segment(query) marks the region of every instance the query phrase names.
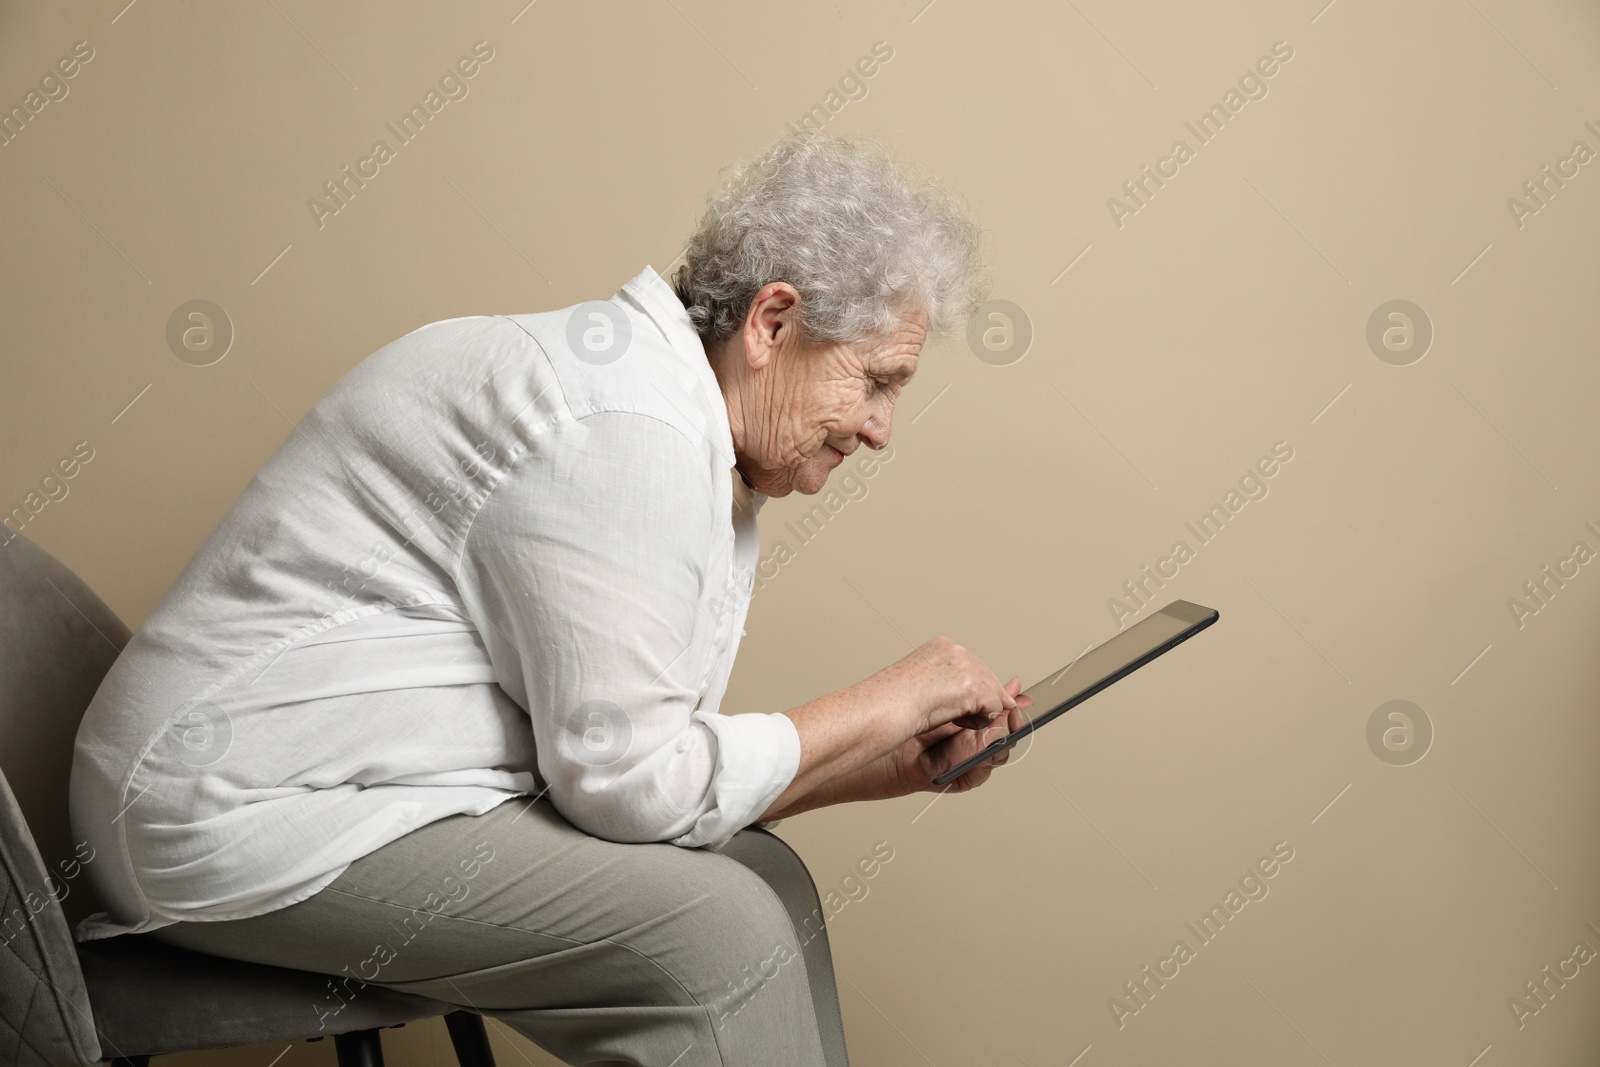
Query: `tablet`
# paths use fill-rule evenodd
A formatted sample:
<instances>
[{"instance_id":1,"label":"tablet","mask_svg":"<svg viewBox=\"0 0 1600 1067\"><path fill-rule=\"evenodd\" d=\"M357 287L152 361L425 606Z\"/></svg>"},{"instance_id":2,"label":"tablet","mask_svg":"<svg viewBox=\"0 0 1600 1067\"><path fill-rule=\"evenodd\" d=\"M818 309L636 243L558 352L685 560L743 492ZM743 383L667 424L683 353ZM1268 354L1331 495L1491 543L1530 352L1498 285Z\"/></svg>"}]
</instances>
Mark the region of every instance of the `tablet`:
<instances>
[{"instance_id":1,"label":"tablet","mask_svg":"<svg viewBox=\"0 0 1600 1067\"><path fill-rule=\"evenodd\" d=\"M1032 711L1044 710L1017 730L991 743L977 754L932 779L933 785L944 786L1027 736L1032 732L1216 622L1220 614L1214 609L1178 599L1100 645L1084 653L1049 678L1024 691L1033 701Z\"/></svg>"}]
</instances>

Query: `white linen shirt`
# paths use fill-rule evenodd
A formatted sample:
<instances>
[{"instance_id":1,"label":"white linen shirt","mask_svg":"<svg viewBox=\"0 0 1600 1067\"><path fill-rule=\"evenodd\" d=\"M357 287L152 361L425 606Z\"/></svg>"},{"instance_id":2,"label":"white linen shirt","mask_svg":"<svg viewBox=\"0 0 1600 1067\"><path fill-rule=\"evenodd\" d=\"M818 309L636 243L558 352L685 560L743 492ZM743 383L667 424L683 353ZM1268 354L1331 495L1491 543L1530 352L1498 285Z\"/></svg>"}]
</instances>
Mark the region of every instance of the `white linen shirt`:
<instances>
[{"instance_id":1,"label":"white linen shirt","mask_svg":"<svg viewBox=\"0 0 1600 1067\"><path fill-rule=\"evenodd\" d=\"M250 483L113 666L86 713L77 740L71 786L73 831L95 849L87 871L108 910L82 922L83 940L189 921L243 918L297 903L331 883L351 862L420 826L456 813L480 814L519 794L545 795L574 826L606 840L717 846L758 818L794 779L801 751L796 727L784 713L719 714L746 615L759 548L756 515L766 498L739 480L725 403L696 331L669 285L648 266L610 299L545 313L454 318L419 328L364 359L318 402Z\"/></svg>"}]
</instances>

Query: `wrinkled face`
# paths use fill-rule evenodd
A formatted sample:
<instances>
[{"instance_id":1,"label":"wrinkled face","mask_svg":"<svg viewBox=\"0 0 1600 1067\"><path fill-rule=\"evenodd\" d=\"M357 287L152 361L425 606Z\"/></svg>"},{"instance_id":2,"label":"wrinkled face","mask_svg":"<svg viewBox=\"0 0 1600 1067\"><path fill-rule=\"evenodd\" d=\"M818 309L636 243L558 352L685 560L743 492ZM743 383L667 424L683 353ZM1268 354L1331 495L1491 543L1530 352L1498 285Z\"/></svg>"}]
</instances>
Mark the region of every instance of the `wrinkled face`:
<instances>
[{"instance_id":1,"label":"wrinkled face","mask_svg":"<svg viewBox=\"0 0 1600 1067\"><path fill-rule=\"evenodd\" d=\"M720 358L712 358L730 410L738 469L755 489L772 497L796 491L812 495L822 490L830 472L861 444L878 450L889 444L895 401L916 370L925 331L920 315L903 322L884 340L872 345L813 343L800 339L791 308L767 316L754 305L743 332L730 339Z\"/></svg>"}]
</instances>

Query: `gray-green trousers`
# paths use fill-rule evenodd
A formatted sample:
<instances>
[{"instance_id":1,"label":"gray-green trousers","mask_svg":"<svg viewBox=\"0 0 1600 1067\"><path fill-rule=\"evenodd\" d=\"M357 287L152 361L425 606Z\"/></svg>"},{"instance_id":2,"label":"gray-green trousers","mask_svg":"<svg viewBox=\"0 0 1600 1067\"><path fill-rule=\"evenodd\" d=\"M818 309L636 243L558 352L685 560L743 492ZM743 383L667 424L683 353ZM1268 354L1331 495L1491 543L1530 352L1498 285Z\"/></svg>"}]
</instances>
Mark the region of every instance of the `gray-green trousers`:
<instances>
[{"instance_id":1,"label":"gray-green trousers","mask_svg":"<svg viewBox=\"0 0 1600 1067\"><path fill-rule=\"evenodd\" d=\"M198 952L336 975L324 1004L309 1008L329 1023L365 981L468 1007L504 1022L568 1064L691 1067L702 1065L847 1065L837 993L820 900L803 863L781 839L756 827L743 830L719 850L681 848L667 843L621 844L590 836L565 821L547 800L516 799L480 816L454 816L429 824L358 860L333 884L300 903L244 920L178 923L149 935Z\"/></svg>"}]
</instances>

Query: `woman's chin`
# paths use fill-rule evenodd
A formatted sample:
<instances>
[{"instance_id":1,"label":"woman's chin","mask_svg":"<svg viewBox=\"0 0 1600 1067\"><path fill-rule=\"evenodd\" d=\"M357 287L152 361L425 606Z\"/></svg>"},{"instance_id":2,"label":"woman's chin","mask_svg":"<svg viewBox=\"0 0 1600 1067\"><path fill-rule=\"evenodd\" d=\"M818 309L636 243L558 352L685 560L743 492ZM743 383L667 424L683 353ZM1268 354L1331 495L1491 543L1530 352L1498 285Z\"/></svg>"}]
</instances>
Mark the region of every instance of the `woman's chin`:
<instances>
[{"instance_id":1,"label":"woman's chin","mask_svg":"<svg viewBox=\"0 0 1600 1067\"><path fill-rule=\"evenodd\" d=\"M826 486L833 464L826 461L824 465L808 465L802 477L796 480L794 490L807 495L814 495L822 491Z\"/></svg>"},{"instance_id":2,"label":"woman's chin","mask_svg":"<svg viewBox=\"0 0 1600 1067\"><path fill-rule=\"evenodd\" d=\"M795 492L805 495L814 495L825 488L831 471L838 465L831 450L825 447L821 455L808 460L797 467L788 468L788 478L775 478L768 482L753 483L756 490L771 498L786 496Z\"/></svg>"}]
</instances>

